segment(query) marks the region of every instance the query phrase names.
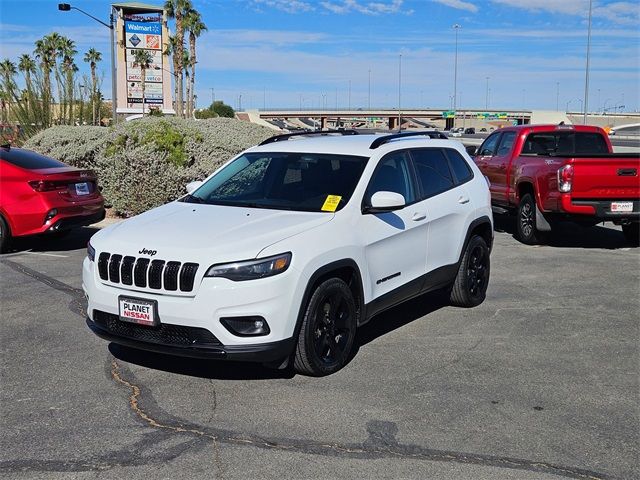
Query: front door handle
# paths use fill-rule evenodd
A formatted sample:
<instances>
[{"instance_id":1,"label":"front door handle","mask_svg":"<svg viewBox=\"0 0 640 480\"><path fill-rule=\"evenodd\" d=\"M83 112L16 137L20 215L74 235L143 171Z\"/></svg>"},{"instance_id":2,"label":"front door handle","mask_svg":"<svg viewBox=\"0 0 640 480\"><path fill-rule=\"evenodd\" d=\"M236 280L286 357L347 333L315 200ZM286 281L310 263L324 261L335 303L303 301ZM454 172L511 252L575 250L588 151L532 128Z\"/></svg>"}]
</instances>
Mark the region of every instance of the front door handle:
<instances>
[{"instance_id":1,"label":"front door handle","mask_svg":"<svg viewBox=\"0 0 640 480\"><path fill-rule=\"evenodd\" d=\"M458 200L458 203L463 204L465 204L469 202L470 201L468 197L461 196Z\"/></svg>"},{"instance_id":2,"label":"front door handle","mask_svg":"<svg viewBox=\"0 0 640 480\"><path fill-rule=\"evenodd\" d=\"M425 219L426 218L426 214L421 212L415 212L413 215L412 220L415 221L420 221Z\"/></svg>"}]
</instances>

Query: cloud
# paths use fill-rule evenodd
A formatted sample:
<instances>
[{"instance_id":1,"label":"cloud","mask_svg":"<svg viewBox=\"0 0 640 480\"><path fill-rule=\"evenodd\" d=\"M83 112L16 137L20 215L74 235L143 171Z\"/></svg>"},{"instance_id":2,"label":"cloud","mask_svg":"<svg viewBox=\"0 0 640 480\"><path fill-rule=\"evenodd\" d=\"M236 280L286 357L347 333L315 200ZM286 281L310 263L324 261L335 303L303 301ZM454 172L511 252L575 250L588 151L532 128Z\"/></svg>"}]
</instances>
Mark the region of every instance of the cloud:
<instances>
[{"instance_id":1,"label":"cloud","mask_svg":"<svg viewBox=\"0 0 640 480\"><path fill-rule=\"evenodd\" d=\"M404 0L392 0L389 2L373 1L343 0L339 2L335 1L323 1L319 4L331 13L338 14L345 14L355 12L370 15L402 13L411 14L412 10L402 11L402 7Z\"/></svg>"},{"instance_id":2,"label":"cloud","mask_svg":"<svg viewBox=\"0 0 640 480\"><path fill-rule=\"evenodd\" d=\"M436 2L455 9L466 10L474 13L478 11L478 7L472 3L461 0L432 0Z\"/></svg>"},{"instance_id":3,"label":"cloud","mask_svg":"<svg viewBox=\"0 0 640 480\"><path fill-rule=\"evenodd\" d=\"M306 1L298 0L252 0L253 6L261 10L264 7L275 9L288 13L293 14L308 12L315 10L312 4Z\"/></svg>"},{"instance_id":4,"label":"cloud","mask_svg":"<svg viewBox=\"0 0 640 480\"><path fill-rule=\"evenodd\" d=\"M527 2L523 2L520 0L492 0L492 2L530 11L537 12L548 12L556 14L561 14L584 17L588 17L589 7L589 0L539 0ZM640 21L640 4L629 2L613 2L605 5L594 5L593 10L593 17L605 19L618 24L637 25Z\"/></svg>"}]
</instances>

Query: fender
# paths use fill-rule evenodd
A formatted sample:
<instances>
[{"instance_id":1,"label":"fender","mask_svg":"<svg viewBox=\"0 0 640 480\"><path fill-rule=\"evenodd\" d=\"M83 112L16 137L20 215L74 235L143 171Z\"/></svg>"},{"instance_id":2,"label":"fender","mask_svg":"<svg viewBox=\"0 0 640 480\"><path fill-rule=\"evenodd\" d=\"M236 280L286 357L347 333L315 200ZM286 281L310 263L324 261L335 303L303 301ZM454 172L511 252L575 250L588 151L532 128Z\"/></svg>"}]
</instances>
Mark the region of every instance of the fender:
<instances>
[{"instance_id":1,"label":"fender","mask_svg":"<svg viewBox=\"0 0 640 480\"><path fill-rule=\"evenodd\" d=\"M346 258L332 262L321 267L312 274L308 281L300 304L299 311L294 331L293 338L297 339L301 328L304 311L310 298L313 293L313 287L318 279L332 272L346 267L352 269L355 273L355 279L358 296L357 305L359 312L357 323L359 327L364 321L364 294L360 270L354 259Z\"/></svg>"}]
</instances>

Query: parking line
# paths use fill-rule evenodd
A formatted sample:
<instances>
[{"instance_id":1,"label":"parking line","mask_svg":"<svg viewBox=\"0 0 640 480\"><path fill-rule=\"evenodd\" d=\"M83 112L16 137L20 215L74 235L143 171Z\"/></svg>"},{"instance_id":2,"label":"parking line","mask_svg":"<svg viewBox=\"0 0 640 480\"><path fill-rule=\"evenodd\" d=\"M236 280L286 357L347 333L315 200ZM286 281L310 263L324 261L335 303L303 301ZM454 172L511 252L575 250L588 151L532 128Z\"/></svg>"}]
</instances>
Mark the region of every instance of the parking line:
<instances>
[{"instance_id":1,"label":"parking line","mask_svg":"<svg viewBox=\"0 0 640 480\"><path fill-rule=\"evenodd\" d=\"M27 251L23 253L26 253L34 255L48 256L55 257L64 258L68 258L68 256L66 255L52 254L48 253L38 252Z\"/></svg>"}]
</instances>

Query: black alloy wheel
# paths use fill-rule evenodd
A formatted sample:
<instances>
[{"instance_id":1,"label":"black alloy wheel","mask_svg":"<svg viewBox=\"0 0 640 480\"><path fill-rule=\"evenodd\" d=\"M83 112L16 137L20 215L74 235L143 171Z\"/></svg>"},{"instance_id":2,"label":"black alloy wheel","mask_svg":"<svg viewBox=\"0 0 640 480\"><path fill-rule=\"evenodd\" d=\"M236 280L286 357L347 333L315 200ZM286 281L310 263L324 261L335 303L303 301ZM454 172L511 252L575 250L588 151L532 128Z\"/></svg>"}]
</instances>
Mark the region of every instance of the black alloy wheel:
<instances>
[{"instance_id":1,"label":"black alloy wheel","mask_svg":"<svg viewBox=\"0 0 640 480\"><path fill-rule=\"evenodd\" d=\"M0 253L4 253L8 251L11 238L11 234L7 223L4 218L0 215Z\"/></svg>"},{"instance_id":2,"label":"black alloy wheel","mask_svg":"<svg viewBox=\"0 0 640 480\"><path fill-rule=\"evenodd\" d=\"M520 241L526 244L533 245L541 243L545 239L545 235L537 229L536 222L536 205L534 197L528 193L521 198L517 213L517 224L516 226L517 236Z\"/></svg>"},{"instance_id":3,"label":"black alloy wheel","mask_svg":"<svg viewBox=\"0 0 640 480\"><path fill-rule=\"evenodd\" d=\"M357 322L356 317L357 313L354 299L351 291L348 286L342 279L332 278L320 284L315 290L308 303L303 319L295 354L294 367L298 373L315 376L320 376L333 373L343 367L348 360L355 336Z\"/></svg>"},{"instance_id":4,"label":"black alloy wheel","mask_svg":"<svg viewBox=\"0 0 640 480\"><path fill-rule=\"evenodd\" d=\"M483 302L486 297L486 292L488 287L490 275L490 252L486 242L480 235L474 235L469 241L459 266L457 275L452 287L450 295L450 301L452 305L468 308L477 306Z\"/></svg>"}]
</instances>

